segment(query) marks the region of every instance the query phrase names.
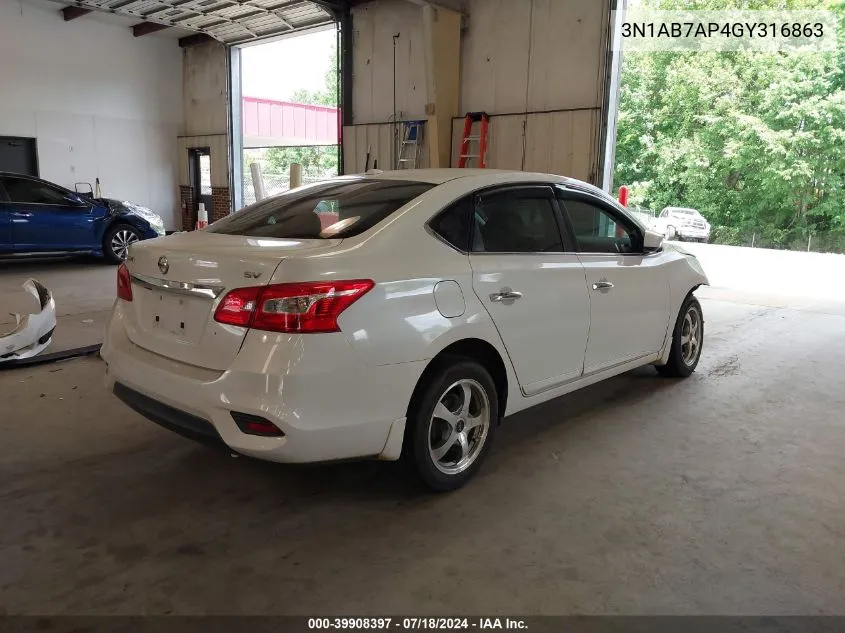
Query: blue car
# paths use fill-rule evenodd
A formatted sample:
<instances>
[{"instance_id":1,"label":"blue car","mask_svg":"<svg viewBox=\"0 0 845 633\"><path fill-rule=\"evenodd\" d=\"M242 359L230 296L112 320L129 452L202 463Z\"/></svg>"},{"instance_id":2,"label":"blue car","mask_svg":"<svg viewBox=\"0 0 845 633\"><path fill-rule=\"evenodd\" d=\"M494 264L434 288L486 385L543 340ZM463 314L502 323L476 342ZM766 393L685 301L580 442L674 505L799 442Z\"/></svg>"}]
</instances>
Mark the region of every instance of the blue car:
<instances>
[{"instance_id":1,"label":"blue car","mask_svg":"<svg viewBox=\"0 0 845 633\"><path fill-rule=\"evenodd\" d=\"M52 183L36 178L19 174L0 172L0 257L11 255L44 255L89 254L102 257L115 264L127 259L129 245L137 241L158 237L165 234L162 218L148 209L126 202L74 192Z\"/></svg>"}]
</instances>

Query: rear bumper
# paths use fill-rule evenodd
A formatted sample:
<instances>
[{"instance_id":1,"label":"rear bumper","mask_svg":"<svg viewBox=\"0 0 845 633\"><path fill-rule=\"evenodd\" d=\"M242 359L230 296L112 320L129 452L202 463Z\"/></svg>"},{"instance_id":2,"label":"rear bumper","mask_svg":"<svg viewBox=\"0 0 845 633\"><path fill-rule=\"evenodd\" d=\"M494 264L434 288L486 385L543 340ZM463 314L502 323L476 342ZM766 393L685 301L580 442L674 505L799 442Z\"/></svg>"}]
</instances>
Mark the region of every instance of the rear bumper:
<instances>
[{"instance_id":1,"label":"rear bumper","mask_svg":"<svg viewBox=\"0 0 845 633\"><path fill-rule=\"evenodd\" d=\"M168 406L127 387L120 383L114 383L113 392L122 402L141 415L165 428L190 439L214 446L222 447L226 445L213 425L203 419Z\"/></svg>"},{"instance_id":2,"label":"rear bumper","mask_svg":"<svg viewBox=\"0 0 845 633\"><path fill-rule=\"evenodd\" d=\"M343 335L315 335L281 341L265 332L250 332L231 367L221 372L194 367L144 350L130 341L116 309L109 324L100 356L107 362L106 386L138 413L175 432L208 443L221 442L237 453L276 462L315 462L372 457L398 459L408 403L425 362L373 367L360 363ZM275 424L284 434L283 438L244 434L233 420L232 411L259 416ZM327 346L334 350L327 358Z\"/></svg>"},{"instance_id":3,"label":"rear bumper","mask_svg":"<svg viewBox=\"0 0 845 633\"><path fill-rule=\"evenodd\" d=\"M49 346L56 324L55 302L49 290L35 280L29 279L23 286L24 290L38 298L41 312L18 315L16 325L8 332L0 332L0 363L11 360L20 360L36 356Z\"/></svg>"}]
</instances>

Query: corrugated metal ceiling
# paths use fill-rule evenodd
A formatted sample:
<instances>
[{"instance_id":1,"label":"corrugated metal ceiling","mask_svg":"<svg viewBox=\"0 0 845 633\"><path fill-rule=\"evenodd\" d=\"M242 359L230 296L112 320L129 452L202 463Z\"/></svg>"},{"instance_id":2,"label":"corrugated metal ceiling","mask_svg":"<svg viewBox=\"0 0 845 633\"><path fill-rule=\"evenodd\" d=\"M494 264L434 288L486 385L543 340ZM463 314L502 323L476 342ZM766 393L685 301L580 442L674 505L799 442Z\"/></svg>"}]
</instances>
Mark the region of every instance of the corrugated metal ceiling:
<instances>
[{"instance_id":1,"label":"corrugated metal ceiling","mask_svg":"<svg viewBox=\"0 0 845 633\"><path fill-rule=\"evenodd\" d=\"M78 0L71 3L82 8L139 18L144 21L190 30L205 34L227 44L241 44L267 37L271 37L333 23L336 19L333 13L334 4L330 2L319 2L311 0Z\"/></svg>"}]
</instances>

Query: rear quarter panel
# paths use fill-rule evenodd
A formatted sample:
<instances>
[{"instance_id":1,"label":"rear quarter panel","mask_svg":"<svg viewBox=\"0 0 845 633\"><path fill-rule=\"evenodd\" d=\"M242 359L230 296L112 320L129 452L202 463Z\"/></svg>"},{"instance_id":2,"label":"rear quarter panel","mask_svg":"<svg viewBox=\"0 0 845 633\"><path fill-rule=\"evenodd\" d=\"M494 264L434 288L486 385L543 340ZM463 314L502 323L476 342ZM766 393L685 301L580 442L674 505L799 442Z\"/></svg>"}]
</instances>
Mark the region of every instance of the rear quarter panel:
<instances>
[{"instance_id":1,"label":"rear quarter panel","mask_svg":"<svg viewBox=\"0 0 845 633\"><path fill-rule=\"evenodd\" d=\"M398 246L393 239L370 239L323 256L290 258L282 262L274 275L272 283L329 279L373 279L377 285L342 313L339 319L339 326L366 364L385 365L431 359L447 346L465 338L480 338L501 349L501 341L487 313L472 291L472 279L468 256L458 252L434 238L421 226L415 239ZM444 280L455 281L460 287L464 305L460 316L446 317L441 314L435 300L435 285Z\"/></svg>"},{"instance_id":2,"label":"rear quarter panel","mask_svg":"<svg viewBox=\"0 0 845 633\"><path fill-rule=\"evenodd\" d=\"M357 237L346 239L338 249L328 253L292 257L283 261L275 273L271 283L333 279L373 279L377 286L342 313L339 319L340 328L364 363L375 366L430 360L451 344L469 338L480 339L492 345L503 359L510 384L515 384L512 367L499 335L487 312L472 290L472 274L468 255L458 252L429 233L425 225L443 206L465 194L467 190L455 187L442 192L443 186L429 192L384 223ZM457 282L463 295L464 309L460 315L445 317L440 311L435 300L436 283L447 280Z\"/></svg>"}]
</instances>

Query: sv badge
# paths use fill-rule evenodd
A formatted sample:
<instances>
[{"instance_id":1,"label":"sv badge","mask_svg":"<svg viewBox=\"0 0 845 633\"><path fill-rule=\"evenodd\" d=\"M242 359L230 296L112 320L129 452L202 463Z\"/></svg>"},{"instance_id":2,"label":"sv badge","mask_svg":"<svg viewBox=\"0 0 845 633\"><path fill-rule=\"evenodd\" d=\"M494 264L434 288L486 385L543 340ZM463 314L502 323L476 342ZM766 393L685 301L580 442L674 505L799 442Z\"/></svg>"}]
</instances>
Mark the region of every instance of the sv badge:
<instances>
[{"instance_id":1,"label":"sv badge","mask_svg":"<svg viewBox=\"0 0 845 633\"><path fill-rule=\"evenodd\" d=\"M251 279L256 279L260 278L262 274L261 272L245 271L243 274L244 278Z\"/></svg>"}]
</instances>

